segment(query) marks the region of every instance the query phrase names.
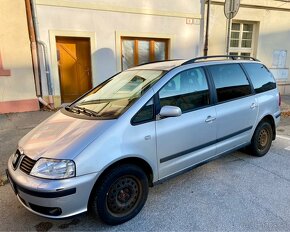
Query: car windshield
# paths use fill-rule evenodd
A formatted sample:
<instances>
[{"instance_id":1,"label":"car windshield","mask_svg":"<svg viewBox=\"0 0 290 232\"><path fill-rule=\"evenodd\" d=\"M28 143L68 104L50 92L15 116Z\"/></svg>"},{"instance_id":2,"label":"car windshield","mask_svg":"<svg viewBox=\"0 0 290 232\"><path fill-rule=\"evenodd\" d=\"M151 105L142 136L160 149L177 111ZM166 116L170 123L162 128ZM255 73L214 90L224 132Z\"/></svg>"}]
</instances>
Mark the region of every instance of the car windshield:
<instances>
[{"instance_id":1,"label":"car windshield","mask_svg":"<svg viewBox=\"0 0 290 232\"><path fill-rule=\"evenodd\" d=\"M165 71L157 70L129 70L120 73L108 80L98 86L90 92L76 102L72 105L66 108L66 110L76 113L80 114L81 113L91 116L103 118L117 118L129 107L145 93L160 77L164 75Z\"/></svg>"}]
</instances>

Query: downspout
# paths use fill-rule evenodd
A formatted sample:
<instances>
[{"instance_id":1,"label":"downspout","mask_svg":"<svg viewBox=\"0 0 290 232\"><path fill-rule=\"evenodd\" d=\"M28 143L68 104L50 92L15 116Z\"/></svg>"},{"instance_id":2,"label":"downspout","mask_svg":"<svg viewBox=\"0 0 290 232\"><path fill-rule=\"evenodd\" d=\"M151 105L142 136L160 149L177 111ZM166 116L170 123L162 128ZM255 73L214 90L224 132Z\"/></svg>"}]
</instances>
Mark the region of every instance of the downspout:
<instances>
[{"instance_id":1,"label":"downspout","mask_svg":"<svg viewBox=\"0 0 290 232\"><path fill-rule=\"evenodd\" d=\"M37 46L35 33L33 21L32 17L32 13L31 9L30 0L25 0L26 13L27 17L28 30L31 48L32 62L33 66L33 70L35 83L35 89L37 98L42 96L41 85L40 71L39 62L39 58L37 50Z\"/></svg>"},{"instance_id":2,"label":"downspout","mask_svg":"<svg viewBox=\"0 0 290 232\"><path fill-rule=\"evenodd\" d=\"M204 45L204 56L207 56L208 54L208 40L209 34L208 36L209 32L209 24L210 12L211 0L207 0L207 9L206 24L205 40Z\"/></svg>"},{"instance_id":3,"label":"downspout","mask_svg":"<svg viewBox=\"0 0 290 232\"><path fill-rule=\"evenodd\" d=\"M46 76L48 92L48 101L47 105L44 103L46 103L42 98L38 98L41 103L52 109L54 108L53 93L53 91L51 81L51 75L49 63L48 53L47 46L44 42L39 39L38 22L36 12L36 6L34 0L30 0L32 16L32 19L34 27L37 46L38 50L38 55L42 50L43 54L44 62ZM41 47L42 49L39 48Z\"/></svg>"}]
</instances>

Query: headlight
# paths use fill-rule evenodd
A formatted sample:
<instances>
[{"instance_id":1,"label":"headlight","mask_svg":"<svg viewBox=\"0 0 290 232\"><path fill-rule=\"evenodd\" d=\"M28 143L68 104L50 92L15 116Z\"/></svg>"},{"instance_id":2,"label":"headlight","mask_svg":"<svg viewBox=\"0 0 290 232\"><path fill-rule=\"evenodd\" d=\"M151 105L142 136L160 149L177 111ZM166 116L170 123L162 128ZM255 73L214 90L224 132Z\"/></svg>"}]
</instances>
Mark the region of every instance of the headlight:
<instances>
[{"instance_id":1,"label":"headlight","mask_svg":"<svg viewBox=\"0 0 290 232\"><path fill-rule=\"evenodd\" d=\"M40 158L36 163L30 173L30 175L32 175L38 177L50 179L61 179L73 177L75 176L75 165L73 161L71 160L60 160L52 159Z\"/></svg>"}]
</instances>

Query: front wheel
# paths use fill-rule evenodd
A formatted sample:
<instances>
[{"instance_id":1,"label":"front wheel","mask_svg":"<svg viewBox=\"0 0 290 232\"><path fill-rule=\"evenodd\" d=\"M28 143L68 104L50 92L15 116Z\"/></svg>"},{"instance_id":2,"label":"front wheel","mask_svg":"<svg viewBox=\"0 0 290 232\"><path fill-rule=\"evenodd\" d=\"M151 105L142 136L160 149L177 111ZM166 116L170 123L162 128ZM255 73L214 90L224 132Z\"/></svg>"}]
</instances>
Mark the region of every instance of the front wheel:
<instances>
[{"instance_id":1,"label":"front wheel","mask_svg":"<svg viewBox=\"0 0 290 232\"><path fill-rule=\"evenodd\" d=\"M249 145L250 150L250 154L256 156L261 157L265 155L269 150L271 146L273 138L273 133L272 128L269 122L265 121L263 122L261 122L257 127L254 133L250 146Z\"/></svg>"},{"instance_id":2,"label":"front wheel","mask_svg":"<svg viewBox=\"0 0 290 232\"><path fill-rule=\"evenodd\" d=\"M100 185L96 189L91 198L90 207L94 215L98 215L102 221L106 223L111 225L115 225L123 223L131 219L137 215L143 207L147 199L148 193L148 179L146 175L142 169L135 165L129 164L125 164L117 167L113 169L101 180Z\"/></svg>"}]
</instances>

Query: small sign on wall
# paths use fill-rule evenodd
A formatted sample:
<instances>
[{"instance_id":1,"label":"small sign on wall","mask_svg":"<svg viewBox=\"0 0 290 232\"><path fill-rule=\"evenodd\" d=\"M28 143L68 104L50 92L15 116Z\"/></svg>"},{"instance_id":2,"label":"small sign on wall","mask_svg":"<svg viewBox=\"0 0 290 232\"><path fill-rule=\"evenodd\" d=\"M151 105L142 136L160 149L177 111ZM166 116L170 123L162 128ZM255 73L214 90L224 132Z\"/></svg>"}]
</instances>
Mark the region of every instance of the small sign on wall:
<instances>
[{"instance_id":1,"label":"small sign on wall","mask_svg":"<svg viewBox=\"0 0 290 232\"><path fill-rule=\"evenodd\" d=\"M274 50L273 53L272 67L275 68L285 68L286 66L287 50Z\"/></svg>"},{"instance_id":2,"label":"small sign on wall","mask_svg":"<svg viewBox=\"0 0 290 232\"><path fill-rule=\"evenodd\" d=\"M288 79L289 73L289 69L287 68L286 67L287 54L287 50L280 50L276 49L278 50L274 50L272 56L272 66L270 69L276 80L286 81Z\"/></svg>"},{"instance_id":3,"label":"small sign on wall","mask_svg":"<svg viewBox=\"0 0 290 232\"><path fill-rule=\"evenodd\" d=\"M200 19L190 18L186 18L186 24L189 24L194 25L192 24L196 25L200 25Z\"/></svg>"}]
</instances>

